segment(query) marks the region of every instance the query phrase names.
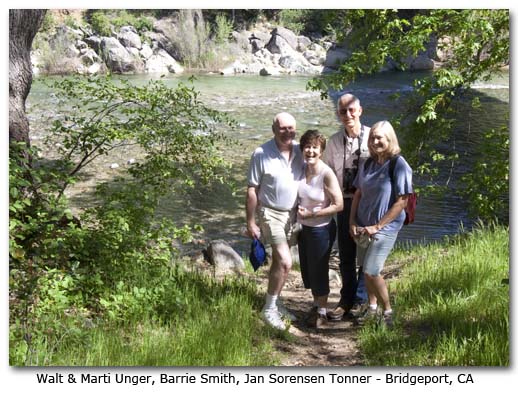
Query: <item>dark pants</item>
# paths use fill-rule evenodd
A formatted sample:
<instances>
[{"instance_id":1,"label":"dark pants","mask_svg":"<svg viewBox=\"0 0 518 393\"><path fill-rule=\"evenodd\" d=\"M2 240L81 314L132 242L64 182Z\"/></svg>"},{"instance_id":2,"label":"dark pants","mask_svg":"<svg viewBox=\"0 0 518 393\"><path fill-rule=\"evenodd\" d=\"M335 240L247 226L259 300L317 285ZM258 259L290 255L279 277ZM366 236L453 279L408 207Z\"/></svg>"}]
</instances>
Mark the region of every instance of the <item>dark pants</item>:
<instances>
[{"instance_id":1,"label":"dark pants","mask_svg":"<svg viewBox=\"0 0 518 393\"><path fill-rule=\"evenodd\" d=\"M326 296L330 293L329 284L329 262L330 254L336 235L336 224L333 218L328 225L319 227L302 226L302 230L299 235L298 242L299 253L301 273L304 285L306 289L311 289L312 295L316 297Z\"/></svg>"},{"instance_id":2,"label":"dark pants","mask_svg":"<svg viewBox=\"0 0 518 393\"><path fill-rule=\"evenodd\" d=\"M338 240L340 263L340 270L342 282L340 305L351 306L355 303L365 303L368 299L367 292L365 287L364 276L361 267L357 274L356 267L356 244L349 233L349 221L352 201L351 197L344 199L344 207L343 211L337 214L338 233Z\"/></svg>"}]
</instances>

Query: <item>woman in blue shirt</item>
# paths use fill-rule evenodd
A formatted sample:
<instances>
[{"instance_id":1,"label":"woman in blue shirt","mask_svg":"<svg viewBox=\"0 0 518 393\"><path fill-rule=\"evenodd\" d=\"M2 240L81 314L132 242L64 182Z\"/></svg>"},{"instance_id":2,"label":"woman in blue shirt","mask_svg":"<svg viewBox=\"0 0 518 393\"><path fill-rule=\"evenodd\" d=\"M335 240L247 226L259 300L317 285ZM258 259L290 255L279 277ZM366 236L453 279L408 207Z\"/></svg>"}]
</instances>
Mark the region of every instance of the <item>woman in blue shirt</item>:
<instances>
[{"instance_id":1,"label":"woman in blue shirt","mask_svg":"<svg viewBox=\"0 0 518 393\"><path fill-rule=\"evenodd\" d=\"M392 325L392 311L387 286L381 274L386 259L394 245L399 231L402 227L405 219L404 209L407 203L408 196L413 193L412 182L412 170L403 157L399 155L400 149L396 134L391 124L387 121L380 121L372 126L368 141L368 146L371 157L365 164L360 167L354 184L357 189L354 195L351 209L350 230L351 234L358 244L358 264L362 266L369 299L369 307L365 312L366 316L377 316L377 302L384 306L383 318L387 325ZM391 158L396 160L392 181L389 171Z\"/></svg>"}]
</instances>

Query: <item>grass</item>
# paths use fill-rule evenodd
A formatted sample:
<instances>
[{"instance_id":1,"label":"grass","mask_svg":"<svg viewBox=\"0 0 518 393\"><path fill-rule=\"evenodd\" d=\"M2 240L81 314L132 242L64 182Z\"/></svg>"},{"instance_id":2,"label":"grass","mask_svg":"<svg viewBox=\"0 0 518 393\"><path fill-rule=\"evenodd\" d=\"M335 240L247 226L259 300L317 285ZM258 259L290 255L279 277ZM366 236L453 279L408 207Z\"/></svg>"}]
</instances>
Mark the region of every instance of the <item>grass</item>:
<instances>
[{"instance_id":1,"label":"grass","mask_svg":"<svg viewBox=\"0 0 518 393\"><path fill-rule=\"evenodd\" d=\"M263 324L259 317L261 298L255 283L246 279L233 277L220 280L197 273L179 272L166 286L162 296L148 304L135 303L130 314L124 314L115 319L97 320L91 327L82 329L76 334L60 340L57 346L55 340L45 340L34 347L34 365L45 366L270 366L279 363L272 348L272 338L279 336ZM16 350L15 346L11 344L11 351Z\"/></svg>"},{"instance_id":2,"label":"grass","mask_svg":"<svg viewBox=\"0 0 518 393\"><path fill-rule=\"evenodd\" d=\"M419 246L406 251L396 251L391 258L391 262L405 260L404 265L396 278L390 282L390 292L394 299L393 305L396 314L395 327L390 330L372 324L365 327L360 334L360 341L368 365L399 366L508 366L510 362L509 341L509 286L506 281L509 277L509 229L497 226L479 228L451 239L446 243Z\"/></svg>"}]
</instances>

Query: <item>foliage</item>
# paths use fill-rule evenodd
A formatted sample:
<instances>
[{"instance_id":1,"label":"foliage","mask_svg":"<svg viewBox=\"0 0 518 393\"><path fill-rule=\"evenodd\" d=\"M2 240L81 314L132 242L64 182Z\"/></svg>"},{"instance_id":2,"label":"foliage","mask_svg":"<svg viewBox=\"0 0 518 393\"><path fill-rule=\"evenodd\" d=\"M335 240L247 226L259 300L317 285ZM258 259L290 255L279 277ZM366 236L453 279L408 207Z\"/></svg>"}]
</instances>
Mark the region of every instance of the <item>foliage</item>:
<instances>
[{"instance_id":1,"label":"foliage","mask_svg":"<svg viewBox=\"0 0 518 393\"><path fill-rule=\"evenodd\" d=\"M94 32L95 32L101 36L111 36L112 30L110 20L104 12L100 11L95 11L89 15L88 20Z\"/></svg>"},{"instance_id":2,"label":"foliage","mask_svg":"<svg viewBox=\"0 0 518 393\"><path fill-rule=\"evenodd\" d=\"M130 13L125 10L119 10L117 16L112 21L113 25L117 28L124 26L130 25L134 27L140 33L147 31L151 31L153 26L152 25L152 20L145 16L136 16L132 13Z\"/></svg>"},{"instance_id":3,"label":"foliage","mask_svg":"<svg viewBox=\"0 0 518 393\"><path fill-rule=\"evenodd\" d=\"M394 261L406 260L400 271L397 279L392 281L390 291L396 295L393 304L396 317L394 329L385 329L372 325L365 326L360 335L361 346L366 356L367 366L505 366L510 365L509 328L509 228L492 225L476 227L472 232L459 235L444 243L419 246L413 249L395 253L390 259Z\"/></svg>"},{"instance_id":4,"label":"foliage","mask_svg":"<svg viewBox=\"0 0 518 393\"><path fill-rule=\"evenodd\" d=\"M31 364L43 366L235 366L262 366L274 364L268 330L263 328L256 314L260 301L256 285L251 281L238 278L231 278L220 281L205 275L187 272L170 265L165 269L168 273L161 281L138 286L132 286L120 281L115 288L101 297L102 319L70 313L64 306L64 314L59 315L55 310L49 310L55 321L46 320L42 327L58 325L58 332L68 332L67 339L57 340L54 336L42 335L48 339L35 343ZM14 334L18 329L11 329L10 359L12 365L24 365L26 350L23 341L15 340ZM68 326L79 326L79 329L63 329L64 315L68 315ZM237 323L241 328L231 335L227 334ZM207 308L215 312L207 314Z\"/></svg>"},{"instance_id":5,"label":"foliage","mask_svg":"<svg viewBox=\"0 0 518 393\"><path fill-rule=\"evenodd\" d=\"M37 42L36 44L39 52L41 65L39 67L40 72L46 75L66 75L71 73L75 73L80 62L80 60L76 58L71 58L68 53L72 40L69 34L56 34L51 38L37 36Z\"/></svg>"},{"instance_id":6,"label":"foliage","mask_svg":"<svg viewBox=\"0 0 518 393\"><path fill-rule=\"evenodd\" d=\"M232 22L228 20L224 14L219 14L216 16L215 27L214 39L217 45L221 45L226 43L229 39L233 30L233 26Z\"/></svg>"},{"instance_id":7,"label":"foliage","mask_svg":"<svg viewBox=\"0 0 518 393\"><path fill-rule=\"evenodd\" d=\"M285 27L291 30L296 34L300 34L304 28L304 19L308 12L308 10L300 9L284 9L279 12L278 19L279 17L279 23Z\"/></svg>"},{"instance_id":8,"label":"foliage","mask_svg":"<svg viewBox=\"0 0 518 393\"><path fill-rule=\"evenodd\" d=\"M177 21L176 27L164 32L176 50L176 58L182 62L187 68L212 69L216 69L228 64L233 60L234 54L237 50L237 45L231 46L228 41L229 36L232 30L232 23L222 14L216 14L214 24L212 24L214 32L211 36L211 24L204 19L204 11L196 9L185 9L178 12L176 16Z\"/></svg>"},{"instance_id":9,"label":"foliage","mask_svg":"<svg viewBox=\"0 0 518 393\"><path fill-rule=\"evenodd\" d=\"M169 267L175 252L172 239L190 240L191 228L177 227L170 220L158 218L155 212L162 197L169 192L180 192L195 185L207 185L214 181L224 184L228 167L218 153L218 142L226 140L216 128L222 124L232 125L229 119L204 105L193 88L181 85L174 89L167 88L161 81L153 81L145 86L134 86L126 82L115 82L109 78L91 79L70 78L57 81L53 88L61 98L61 116L54 121L48 141L58 154L53 160L39 159L37 149L26 151L26 146L13 143L10 147L10 225L9 241L11 339L13 343L12 362L30 364L44 364L46 356L37 349L61 344L66 340L81 340L82 330L78 327L89 313L107 314L123 300L126 305L130 304L127 298L120 298L121 282L132 288L153 288L170 276ZM118 148L129 148L133 145L141 150L143 158L120 177L98 186L98 197L104 202L99 206L85 207L77 218L68 207L65 191L94 159ZM147 289L132 295L141 300L138 312L154 293Z\"/></svg>"},{"instance_id":10,"label":"foliage","mask_svg":"<svg viewBox=\"0 0 518 393\"><path fill-rule=\"evenodd\" d=\"M336 21L342 19L347 14L348 10L313 9L281 9L276 15L278 22L285 27L293 31L297 34L315 34L316 36L325 35L330 35L334 38L336 38L336 34L335 27Z\"/></svg>"},{"instance_id":11,"label":"foliage","mask_svg":"<svg viewBox=\"0 0 518 393\"><path fill-rule=\"evenodd\" d=\"M44 18L41 27L40 25L39 33L49 34L53 33L57 23L54 16L51 12L47 12Z\"/></svg>"},{"instance_id":12,"label":"foliage","mask_svg":"<svg viewBox=\"0 0 518 393\"><path fill-rule=\"evenodd\" d=\"M89 10L86 17L92 28L96 33L102 36L111 36L114 29L119 29L120 27L129 25L134 27L140 33L152 30L152 22L150 18L144 15L137 15L140 13L128 12L132 10Z\"/></svg>"},{"instance_id":13,"label":"foliage","mask_svg":"<svg viewBox=\"0 0 518 393\"><path fill-rule=\"evenodd\" d=\"M415 171L425 179L432 181L438 173L441 163L448 160L452 162L462 158L457 152L446 154L437 149L441 142L450 142L458 125L456 113L459 104L475 82L487 80L509 61L509 10L458 10L438 9L413 12L400 12L386 9L368 10L349 10L335 26L339 40L352 52L347 62L339 66L338 72L313 79L308 86L312 90L320 90L323 97L327 96L330 89L342 89L359 77L377 72L390 62L403 70L409 68L409 59L427 50L430 43L437 42L437 49L445 53L446 58L438 71L415 81L412 94L398 96L400 112L394 114L392 121L396 124L404 142L404 152ZM492 200L488 198L486 203L497 205L484 207L484 212L477 212L482 216L499 208L502 195ZM498 145L491 140L488 149L497 151L492 156L503 158ZM496 184L506 181L508 174L498 171L503 178L493 179ZM493 164L499 168L506 167L505 162L500 161ZM483 169L484 165L479 163L477 169ZM491 193L500 191L493 187Z\"/></svg>"},{"instance_id":14,"label":"foliage","mask_svg":"<svg viewBox=\"0 0 518 393\"><path fill-rule=\"evenodd\" d=\"M473 171L463 176L463 192L469 198L470 204L469 206L473 215L477 215L481 218L495 218L504 223L509 223L509 160L510 148L509 132L508 125L497 129L492 129L484 134L482 142L478 145L475 154L483 159L476 162Z\"/></svg>"}]
</instances>

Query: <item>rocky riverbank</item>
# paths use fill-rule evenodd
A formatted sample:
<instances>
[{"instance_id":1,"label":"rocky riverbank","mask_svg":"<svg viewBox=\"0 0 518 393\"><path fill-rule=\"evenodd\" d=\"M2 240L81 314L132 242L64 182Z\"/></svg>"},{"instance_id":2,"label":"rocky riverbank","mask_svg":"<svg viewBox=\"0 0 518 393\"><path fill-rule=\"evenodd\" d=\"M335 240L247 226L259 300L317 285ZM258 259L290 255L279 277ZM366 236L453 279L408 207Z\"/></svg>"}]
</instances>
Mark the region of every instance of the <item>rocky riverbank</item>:
<instances>
[{"instance_id":1,"label":"rocky riverbank","mask_svg":"<svg viewBox=\"0 0 518 393\"><path fill-rule=\"evenodd\" d=\"M44 46L35 49L31 55L34 73L84 74L88 75L109 73L124 74L180 74L185 72L186 67L174 39L179 30L174 18L155 19L151 29L139 34L134 26L129 25L120 27L117 31L113 30L111 36L96 35L88 25L72 27L62 24L56 28L54 34L48 37ZM346 48L323 37L311 37L295 34L292 30L266 22L258 24L250 30L233 31L228 43L233 48L231 56L227 53L216 53L218 67L203 70L227 75L238 74L259 74L265 76L271 75L294 74L314 75L333 71L349 59L350 53ZM437 43L432 40L427 50L416 57L405 59L408 70L430 70L438 67L446 56L437 49ZM53 62L59 62L60 66L49 71L49 52L60 57ZM394 62L388 62L384 70L392 70L398 68Z\"/></svg>"}]
</instances>

